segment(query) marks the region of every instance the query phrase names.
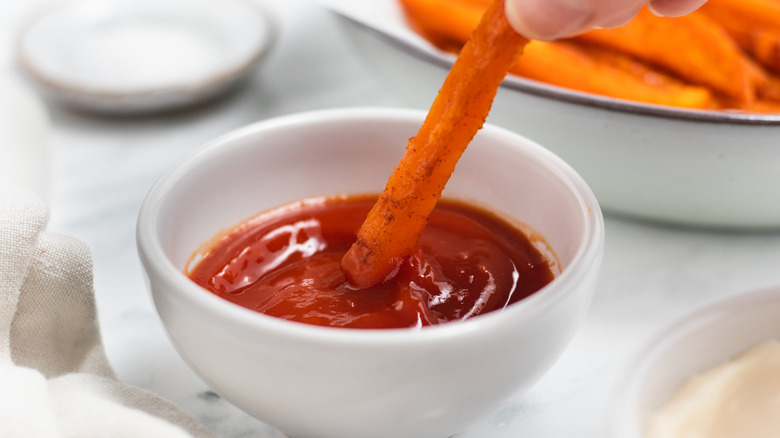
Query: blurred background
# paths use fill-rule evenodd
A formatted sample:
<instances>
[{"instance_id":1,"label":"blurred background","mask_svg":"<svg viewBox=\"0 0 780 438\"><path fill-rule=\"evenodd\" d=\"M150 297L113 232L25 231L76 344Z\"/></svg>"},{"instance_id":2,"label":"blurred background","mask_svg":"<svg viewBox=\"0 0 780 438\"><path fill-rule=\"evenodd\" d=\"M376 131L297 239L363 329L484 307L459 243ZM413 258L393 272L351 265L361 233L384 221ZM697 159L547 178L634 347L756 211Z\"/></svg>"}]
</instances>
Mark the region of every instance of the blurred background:
<instances>
[{"instance_id":1,"label":"blurred background","mask_svg":"<svg viewBox=\"0 0 780 438\"><path fill-rule=\"evenodd\" d=\"M238 88L215 100L170 112L127 116L75 109L53 100L22 71L16 56L17 38L25 23L51 3L42 0L0 1L0 175L29 187L45 199L50 208L49 231L72 236L86 243L92 251L99 319L107 355L120 380L153 392L177 404L221 437L281 437L280 433L241 412L213 392L187 368L168 341L149 298L135 248L135 217L149 187L169 168L212 139L244 125L278 115L325 108L355 106L404 106L408 105L360 55L338 18L314 0L255 0L273 21L273 36L270 47ZM487 420L458 436L465 438L603 436L614 376L639 345L667 323L708 300L747 290L780 284L780 235L773 231L726 231L661 224L607 214L606 256L597 293L584 325L563 358L533 389Z\"/></svg>"}]
</instances>

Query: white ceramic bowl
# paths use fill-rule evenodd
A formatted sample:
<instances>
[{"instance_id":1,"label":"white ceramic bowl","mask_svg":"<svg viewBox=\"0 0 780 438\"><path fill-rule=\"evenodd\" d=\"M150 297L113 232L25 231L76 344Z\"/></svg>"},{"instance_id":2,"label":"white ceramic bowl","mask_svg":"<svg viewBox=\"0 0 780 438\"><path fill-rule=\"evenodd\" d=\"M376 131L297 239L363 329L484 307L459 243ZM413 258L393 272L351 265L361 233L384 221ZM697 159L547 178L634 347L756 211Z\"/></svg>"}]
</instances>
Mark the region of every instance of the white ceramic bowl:
<instances>
[{"instance_id":1,"label":"white ceramic bowl","mask_svg":"<svg viewBox=\"0 0 780 438\"><path fill-rule=\"evenodd\" d=\"M605 211L647 219L696 226L739 228L780 228L780 178L780 114L743 114L709 111L699 111L650 105L596 96L511 76L504 81L495 100L489 121L519 133L545 146L573 166L592 188ZM397 0L318 0L342 18L347 36L374 71L407 106L428 109L455 57L440 51L408 29Z\"/></svg>"},{"instance_id":2,"label":"white ceramic bowl","mask_svg":"<svg viewBox=\"0 0 780 438\"><path fill-rule=\"evenodd\" d=\"M692 376L730 360L754 346L766 341L780 339L780 286L737 294L711 302L684 316L661 331L637 351L635 357L626 364L615 383L608 411L608 438L641 438L651 415L665 403L682 383Z\"/></svg>"},{"instance_id":3,"label":"white ceramic bowl","mask_svg":"<svg viewBox=\"0 0 780 438\"><path fill-rule=\"evenodd\" d=\"M359 108L299 114L257 123L222 137L165 175L151 190L139 214L137 233L139 251L159 314L179 353L214 390L248 413L294 437L387 438L450 436L494 411L534 383L554 362L576 331L591 298L603 251L603 220L596 200L582 179L570 167L547 150L511 132L487 125L466 151L446 189L447 196L474 201L522 221L544 236L560 260L562 272L553 282L530 297L505 309L460 322L414 330L354 330L311 326L262 315L225 301L193 284L182 272L189 256L215 233L263 210L309 196L379 192L402 155L408 139L416 133L425 115L421 111Z\"/></svg>"},{"instance_id":4,"label":"white ceramic bowl","mask_svg":"<svg viewBox=\"0 0 780 438\"><path fill-rule=\"evenodd\" d=\"M57 101L85 110L114 114L135 114L177 109L204 102L230 91L242 81L271 46L275 24L270 14L258 4L237 0L69 0L49 7L35 16L24 26L18 38L17 55L20 66L39 86L44 93Z\"/></svg>"}]
</instances>

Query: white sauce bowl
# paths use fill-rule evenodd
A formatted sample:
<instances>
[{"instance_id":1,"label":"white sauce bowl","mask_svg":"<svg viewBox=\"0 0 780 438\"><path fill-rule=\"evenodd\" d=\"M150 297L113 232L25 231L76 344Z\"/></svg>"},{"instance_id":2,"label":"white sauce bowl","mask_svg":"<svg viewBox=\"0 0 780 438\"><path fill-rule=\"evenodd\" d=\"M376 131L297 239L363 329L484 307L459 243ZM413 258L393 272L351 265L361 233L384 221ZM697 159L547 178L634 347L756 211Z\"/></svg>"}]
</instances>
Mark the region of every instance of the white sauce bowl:
<instances>
[{"instance_id":1,"label":"white sauce bowl","mask_svg":"<svg viewBox=\"0 0 780 438\"><path fill-rule=\"evenodd\" d=\"M708 303L686 315L662 330L644 345L638 349L633 359L626 363L615 383L608 410L608 438L641 438L651 415L663 405L686 380L700 373L733 359L755 346L769 340L780 340L780 286L737 294Z\"/></svg>"}]
</instances>

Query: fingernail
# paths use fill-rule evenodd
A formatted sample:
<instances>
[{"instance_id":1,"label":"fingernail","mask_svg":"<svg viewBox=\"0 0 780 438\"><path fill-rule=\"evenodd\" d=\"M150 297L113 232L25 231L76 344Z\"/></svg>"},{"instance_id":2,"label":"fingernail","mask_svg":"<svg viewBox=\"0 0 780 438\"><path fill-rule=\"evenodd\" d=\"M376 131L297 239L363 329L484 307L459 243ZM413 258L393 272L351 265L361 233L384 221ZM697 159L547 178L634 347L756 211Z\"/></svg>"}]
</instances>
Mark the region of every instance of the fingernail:
<instances>
[{"instance_id":1,"label":"fingernail","mask_svg":"<svg viewBox=\"0 0 780 438\"><path fill-rule=\"evenodd\" d=\"M652 4L652 3L649 2L645 5L649 12L658 17L665 17L665 15L657 10L656 9Z\"/></svg>"},{"instance_id":2,"label":"fingernail","mask_svg":"<svg viewBox=\"0 0 780 438\"><path fill-rule=\"evenodd\" d=\"M507 1L506 6L507 19L516 31L530 39L551 40L573 35L582 31L593 16L592 10L579 4L571 4L564 0L526 0L522 1Z\"/></svg>"},{"instance_id":3,"label":"fingernail","mask_svg":"<svg viewBox=\"0 0 780 438\"><path fill-rule=\"evenodd\" d=\"M660 17L675 17L688 14L694 11L706 3L706 0L688 0L684 2L677 0L649 0L646 5L648 10L653 14Z\"/></svg>"}]
</instances>

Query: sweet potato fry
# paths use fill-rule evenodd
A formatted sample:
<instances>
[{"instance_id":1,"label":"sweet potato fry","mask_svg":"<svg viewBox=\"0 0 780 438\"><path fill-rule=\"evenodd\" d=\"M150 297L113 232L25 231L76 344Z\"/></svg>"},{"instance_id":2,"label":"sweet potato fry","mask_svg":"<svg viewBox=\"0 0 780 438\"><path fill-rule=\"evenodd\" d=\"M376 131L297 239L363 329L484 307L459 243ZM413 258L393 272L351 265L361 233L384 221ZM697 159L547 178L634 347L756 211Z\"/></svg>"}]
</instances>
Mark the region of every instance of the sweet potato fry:
<instances>
[{"instance_id":1,"label":"sweet potato fry","mask_svg":"<svg viewBox=\"0 0 780 438\"><path fill-rule=\"evenodd\" d=\"M749 103L741 102L721 96L717 98L718 103L717 105L719 109L731 111L755 113L780 113L780 101L761 98L759 98Z\"/></svg>"},{"instance_id":2,"label":"sweet potato fry","mask_svg":"<svg viewBox=\"0 0 780 438\"><path fill-rule=\"evenodd\" d=\"M739 108L738 109L748 112L757 113L780 113L780 102L776 101L759 99L754 102L750 105L745 107Z\"/></svg>"},{"instance_id":3,"label":"sweet potato fry","mask_svg":"<svg viewBox=\"0 0 780 438\"><path fill-rule=\"evenodd\" d=\"M778 90L778 85L780 82L773 74L765 69L763 65L752 59L746 58L745 63L745 67L756 90L756 95L757 99L764 99L775 100L780 99L780 90ZM746 103L745 107L749 107L751 102L744 102Z\"/></svg>"},{"instance_id":4,"label":"sweet potato fry","mask_svg":"<svg viewBox=\"0 0 780 438\"><path fill-rule=\"evenodd\" d=\"M397 266L399 262L416 251L419 236L464 150L484 123L500 84L511 66L516 62L528 40L516 33L507 22L504 12L504 0L494 0L451 68L418 133L409 141L404 156L389 178L385 188L360 229L356 241L342 260L342 269L351 283L359 288L382 282Z\"/></svg>"},{"instance_id":5,"label":"sweet potato fry","mask_svg":"<svg viewBox=\"0 0 780 438\"><path fill-rule=\"evenodd\" d=\"M532 41L525 47L524 54L510 71L517 75L572 89L618 98L656 104L702 109L713 109L714 105L711 92L705 87L689 85L654 69L621 53L590 45L585 46L571 41L548 42Z\"/></svg>"},{"instance_id":6,"label":"sweet potato fry","mask_svg":"<svg viewBox=\"0 0 780 438\"><path fill-rule=\"evenodd\" d=\"M630 23L618 28L593 30L575 38L579 40L598 44L616 49L663 68L693 83L709 86L716 91L736 99L747 102L755 98L755 90L750 76L745 67L745 55L727 33L706 15L697 12L681 17L658 17L643 9Z\"/></svg>"},{"instance_id":7,"label":"sweet potato fry","mask_svg":"<svg viewBox=\"0 0 780 438\"><path fill-rule=\"evenodd\" d=\"M751 46L745 49L751 54L764 66L776 73L780 73L780 31L775 31L754 29L752 33Z\"/></svg>"},{"instance_id":8,"label":"sweet potato fry","mask_svg":"<svg viewBox=\"0 0 780 438\"><path fill-rule=\"evenodd\" d=\"M776 0L710 0L700 8L700 11L714 18L718 21L724 20L730 22L740 21L746 23L748 27L780 30L780 3Z\"/></svg>"},{"instance_id":9,"label":"sweet potato fry","mask_svg":"<svg viewBox=\"0 0 780 438\"><path fill-rule=\"evenodd\" d=\"M747 1L719 0L710 0L712 1L701 8L701 12L709 16L724 28L727 32L745 52L751 55L765 67L780 74L780 2L776 0L751 0Z\"/></svg>"},{"instance_id":10,"label":"sweet potato fry","mask_svg":"<svg viewBox=\"0 0 780 438\"><path fill-rule=\"evenodd\" d=\"M773 101L780 103L780 77L772 75L768 75L765 79L758 90L759 98L764 100Z\"/></svg>"}]
</instances>

